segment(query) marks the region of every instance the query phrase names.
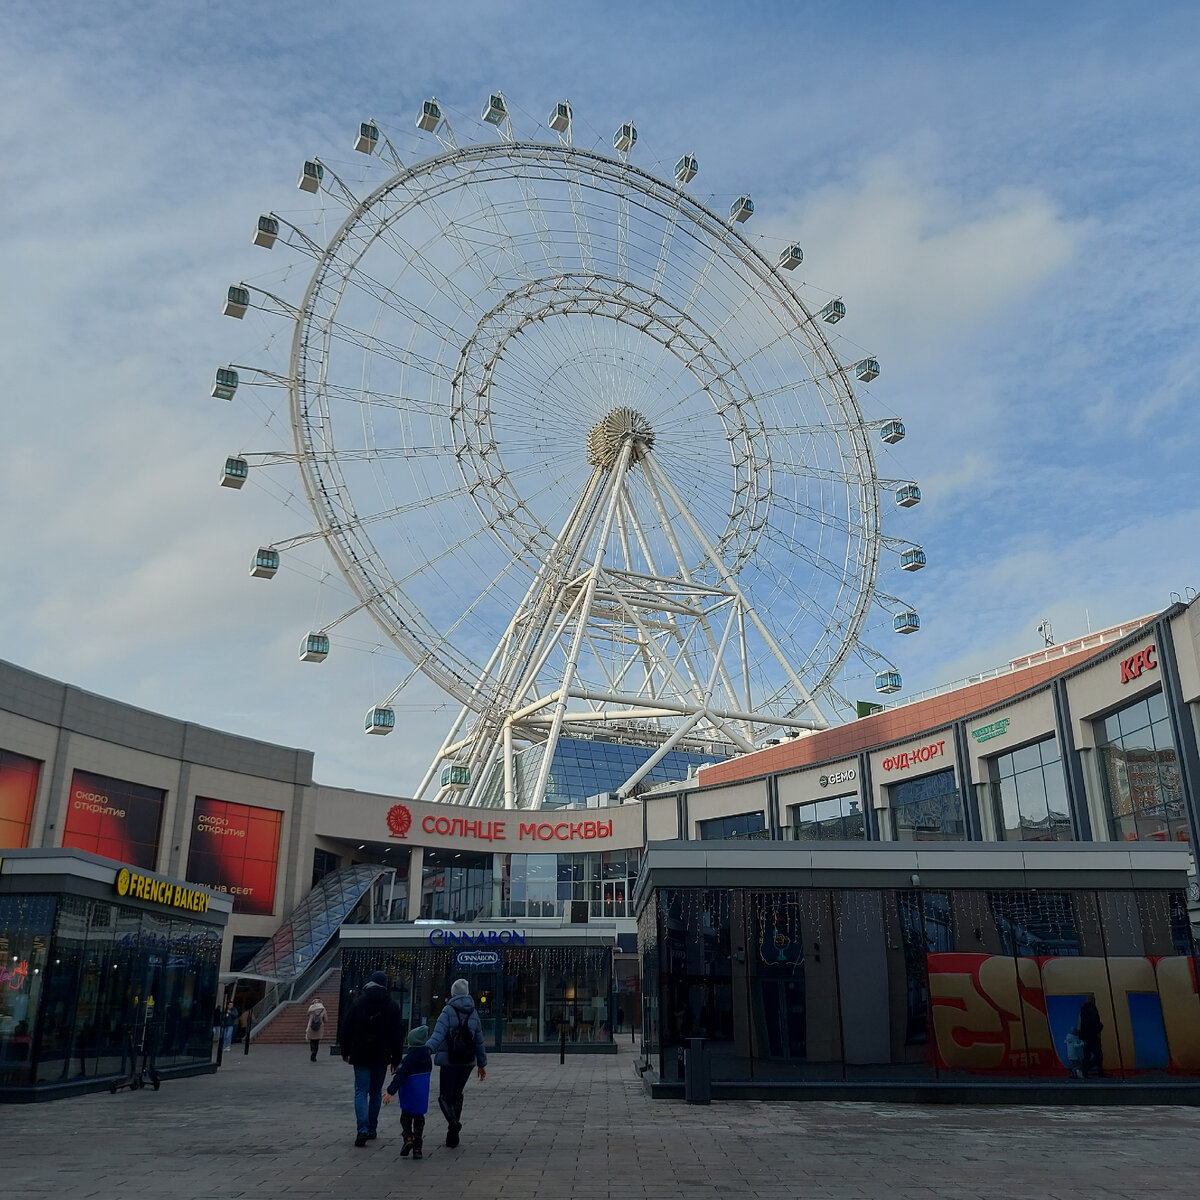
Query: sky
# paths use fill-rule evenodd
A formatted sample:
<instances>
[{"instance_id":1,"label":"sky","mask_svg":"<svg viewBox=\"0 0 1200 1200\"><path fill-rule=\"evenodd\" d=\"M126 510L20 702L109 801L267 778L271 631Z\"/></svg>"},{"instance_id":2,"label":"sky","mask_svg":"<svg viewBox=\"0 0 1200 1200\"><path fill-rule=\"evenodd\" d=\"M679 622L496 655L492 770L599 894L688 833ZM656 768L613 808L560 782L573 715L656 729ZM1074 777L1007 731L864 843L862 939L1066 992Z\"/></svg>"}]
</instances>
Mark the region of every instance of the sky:
<instances>
[{"instance_id":1,"label":"sky","mask_svg":"<svg viewBox=\"0 0 1200 1200\"><path fill-rule=\"evenodd\" d=\"M0 658L84 689L195 723L314 752L318 782L409 795L453 716L450 703L419 676L396 700L400 729L386 739L363 736L361 715L409 672L367 619L345 623L325 664L299 663L297 641L349 595L318 550L294 557L270 584L248 578L248 557L299 519L299 479L233 491L217 486L224 455L269 433L270 448L287 439L282 417L209 397L213 368L256 349L284 365L290 328L259 323L249 335L220 314L225 287L264 269L248 239L258 214L290 205L301 161L315 154L342 158L361 119L407 130L426 96L473 111L498 87L524 113L542 114L569 96L583 144L635 118L641 167L666 174L681 148L697 153L712 200L751 191L757 212L748 237L800 237L810 278L847 299L854 339L883 363L875 394L906 423L905 459L925 498L904 533L925 547L930 567L904 582L923 629L891 650L911 692L949 682L1039 648L1038 623L1049 618L1058 642L1162 608L1200 586L1197 395L1200 372L1200 173L1198 169L1200 7L1185 3L636 3L168 3L8 3L0 13L0 397L0 510L4 515ZM286 286L298 297L307 279L300 262Z\"/></svg>"}]
</instances>

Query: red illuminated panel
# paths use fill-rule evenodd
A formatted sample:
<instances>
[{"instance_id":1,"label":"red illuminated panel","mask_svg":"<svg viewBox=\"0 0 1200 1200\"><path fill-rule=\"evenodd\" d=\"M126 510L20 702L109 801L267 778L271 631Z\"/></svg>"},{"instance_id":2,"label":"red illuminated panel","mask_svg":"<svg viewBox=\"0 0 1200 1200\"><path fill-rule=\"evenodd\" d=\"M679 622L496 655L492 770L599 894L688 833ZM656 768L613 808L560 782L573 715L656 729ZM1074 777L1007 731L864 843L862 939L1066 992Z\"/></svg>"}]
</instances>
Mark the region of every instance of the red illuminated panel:
<instances>
[{"instance_id":1,"label":"red illuminated panel","mask_svg":"<svg viewBox=\"0 0 1200 1200\"><path fill-rule=\"evenodd\" d=\"M166 792L161 790L80 770L73 772L62 842L63 847L74 847L151 871L156 867L160 829Z\"/></svg>"},{"instance_id":2,"label":"red illuminated panel","mask_svg":"<svg viewBox=\"0 0 1200 1200\"><path fill-rule=\"evenodd\" d=\"M0 749L0 847L16 849L27 847L41 764L38 760Z\"/></svg>"},{"instance_id":3,"label":"red illuminated panel","mask_svg":"<svg viewBox=\"0 0 1200 1200\"><path fill-rule=\"evenodd\" d=\"M234 913L269 915L273 914L282 815L279 811L197 796L195 801L186 877L189 881L232 895Z\"/></svg>"}]
</instances>

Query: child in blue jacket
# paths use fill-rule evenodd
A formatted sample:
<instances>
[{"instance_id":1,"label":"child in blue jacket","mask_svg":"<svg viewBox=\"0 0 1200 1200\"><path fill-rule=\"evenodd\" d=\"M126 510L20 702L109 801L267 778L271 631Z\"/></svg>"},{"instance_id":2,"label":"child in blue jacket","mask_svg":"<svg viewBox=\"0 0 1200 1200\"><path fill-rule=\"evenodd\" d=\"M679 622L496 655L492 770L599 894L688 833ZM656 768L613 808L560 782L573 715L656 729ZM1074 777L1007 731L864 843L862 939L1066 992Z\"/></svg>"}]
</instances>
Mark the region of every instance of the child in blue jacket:
<instances>
[{"instance_id":1,"label":"child in blue jacket","mask_svg":"<svg viewBox=\"0 0 1200 1200\"><path fill-rule=\"evenodd\" d=\"M422 1159L422 1140L429 1100L432 1065L432 1057L425 1045L429 1035L429 1029L423 1025L410 1030L407 1039L408 1051L395 1071L384 1098L384 1104L390 1104L393 1096L400 1094L403 1141L401 1156L411 1155L415 1159Z\"/></svg>"}]
</instances>

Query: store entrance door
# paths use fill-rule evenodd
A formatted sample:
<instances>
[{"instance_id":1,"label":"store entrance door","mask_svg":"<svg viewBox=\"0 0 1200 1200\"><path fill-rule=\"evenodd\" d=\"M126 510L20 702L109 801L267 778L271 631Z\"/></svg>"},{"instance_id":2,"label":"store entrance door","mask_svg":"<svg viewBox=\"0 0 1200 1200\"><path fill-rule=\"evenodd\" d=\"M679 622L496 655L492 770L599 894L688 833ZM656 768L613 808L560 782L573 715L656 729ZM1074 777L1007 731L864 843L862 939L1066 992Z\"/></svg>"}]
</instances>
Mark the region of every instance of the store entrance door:
<instances>
[{"instance_id":1,"label":"store entrance door","mask_svg":"<svg viewBox=\"0 0 1200 1200\"><path fill-rule=\"evenodd\" d=\"M494 968L482 968L468 967L460 970L460 976L467 979L482 1027L485 1046L490 1050L500 1048L500 1030L502 1026L502 1005L498 971Z\"/></svg>"}]
</instances>

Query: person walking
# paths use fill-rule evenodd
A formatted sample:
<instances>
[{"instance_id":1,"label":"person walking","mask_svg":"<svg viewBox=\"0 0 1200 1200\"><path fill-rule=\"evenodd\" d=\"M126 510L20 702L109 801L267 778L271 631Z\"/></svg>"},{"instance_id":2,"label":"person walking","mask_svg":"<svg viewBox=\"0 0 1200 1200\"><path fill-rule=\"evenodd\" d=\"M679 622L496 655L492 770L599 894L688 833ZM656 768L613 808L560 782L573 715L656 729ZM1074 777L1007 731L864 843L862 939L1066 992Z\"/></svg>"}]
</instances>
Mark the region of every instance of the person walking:
<instances>
[{"instance_id":1,"label":"person walking","mask_svg":"<svg viewBox=\"0 0 1200 1200\"><path fill-rule=\"evenodd\" d=\"M231 999L226 1005L223 1020L223 1049L228 1052L231 1048L234 1032L238 1022L239 1012Z\"/></svg>"},{"instance_id":2,"label":"person walking","mask_svg":"<svg viewBox=\"0 0 1200 1200\"><path fill-rule=\"evenodd\" d=\"M356 1120L355 1146L360 1148L376 1138L382 1088L388 1066L396 1067L402 1056L402 1020L398 1005L390 998L386 973L381 970L374 972L346 1016L341 1035L342 1058L354 1066L354 1100Z\"/></svg>"},{"instance_id":3,"label":"person walking","mask_svg":"<svg viewBox=\"0 0 1200 1200\"><path fill-rule=\"evenodd\" d=\"M480 1082L485 1079L487 1058L481 1023L466 979L460 978L451 985L451 998L445 1006L427 1043L428 1048L440 1068L438 1105L447 1121L446 1147L458 1146L465 1087L474 1065Z\"/></svg>"},{"instance_id":4,"label":"person walking","mask_svg":"<svg viewBox=\"0 0 1200 1200\"><path fill-rule=\"evenodd\" d=\"M1083 1042L1082 1076L1087 1078L1093 1065L1099 1078L1104 1078L1102 1041L1101 1037L1103 1026L1094 997L1089 996L1081 1005L1077 1027L1079 1036Z\"/></svg>"},{"instance_id":5,"label":"person walking","mask_svg":"<svg viewBox=\"0 0 1200 1200\"><path fill-rule=\"evenodd\" d=\"M428 1106L432 1069L432 1059L426 1045L430 1030L423 1024L410 1031L407 1040L409 1049L393 1076L384 1099L384 1105L390 1104L392 1097L399 1092L401 1105L401 1122L403 1137L401 1156L406 1157L411 1153L413 1160L423 1158L423 1134Z\"/></svg>"},{"instance_id":6,"label":"person walking","mask_svg":"<svg viewBox=\"0 0 1200 1200\"><path fill-rule=\"evenodd\" d=\"M310 1050L310 1061L316 1062L320 1045L328 1017L328 1012L321 998L317 995L309 1006L305 1036L308 1041Z\"/></svg>"}]
</instances>

